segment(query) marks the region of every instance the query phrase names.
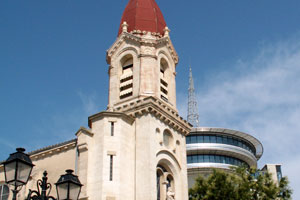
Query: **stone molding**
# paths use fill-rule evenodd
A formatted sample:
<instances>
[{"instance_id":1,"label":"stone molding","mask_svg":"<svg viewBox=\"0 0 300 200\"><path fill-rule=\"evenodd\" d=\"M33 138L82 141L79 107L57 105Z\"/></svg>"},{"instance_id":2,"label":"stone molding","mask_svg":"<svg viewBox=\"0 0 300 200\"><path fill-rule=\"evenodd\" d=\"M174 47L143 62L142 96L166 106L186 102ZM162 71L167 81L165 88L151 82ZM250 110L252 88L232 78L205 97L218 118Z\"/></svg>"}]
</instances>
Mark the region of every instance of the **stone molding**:
<instances>
[{"instance_id":1,"label":"stone molding","mask_svg":"<svg viewBox=\"0 0 300 200\"><path fill-rule=\"evenodd\" d=\"M167 104L160 100L152 96L150 96L143 99L138 100L126 103L121 104L123 105L116 106L115 105L114 110L118 112L123 112L134 118L145 113L150 113L154 115L154 116L170 126L174 129L180 132L185 136L189 133L192 127L188 122L181 117L179 116L178 112L173 109L167 105Z\"/></svg>"},{"instance_id":2,"label":"stone molding","mask_svg":"<svg viewBox=\"0 0 300 200\"><path fill-rule=\"evenodd\" d=\"M149 38L148 33L145 33L145 36L139 36L131 34L132 33L123 32L117 39L113 44L107 51L106 60L109 65L111 62L111 58L119 48L124 41L129 41L134 43L138 46L142 45L151 47L155 47L157 48L158 46L165 45L169 51L174 61L175 65L177 64L179 60L178 55L169 37L165 37L159 38L154 36ZM141 56L146 56L144 55L138 55Z\"/></svg>"},{"instance_id":3,"label":"stone molding","mask_svg":"<svg viewBox=\"0 0 300 200\"><path fill-rule=\"evenodd\" d=\"M32 161L36 161L40 159L42 159L46 157L52 156L56 154L58 154L64 151L75 148L77 144L77 139L74 139L69 141L55 145L47 147L34 151L27 153L29 154Z\"/></svg>"},{"instance_id":4,"label":"stone molding","mask_svg":"<svg viewBox=\"0 0 300 200\"><path fill-rule=\"evenodd\" d=\"M122 119L130 124L131 124L136 120L133 117L129 116L124 113L120 112L114 112L104 111L93 115L88 118L88 123L90 128L92 128L92 122L96 120L98 120L105 117L119 117L119 118L121 117Z\"/></svg>"},{"instance_id":5,"label":"stone molding","mask_svg":"<svg viewBox=\"0 0 300 200\"><path fill-rule=\"evenodd\" d=\"M94 133L93 133L88 129L84 127L80 127L78 131L77 131L75 135L78 137L81 133L84 133L90 136L91 137L93 137Z\"/></svg>"}]
</instances>

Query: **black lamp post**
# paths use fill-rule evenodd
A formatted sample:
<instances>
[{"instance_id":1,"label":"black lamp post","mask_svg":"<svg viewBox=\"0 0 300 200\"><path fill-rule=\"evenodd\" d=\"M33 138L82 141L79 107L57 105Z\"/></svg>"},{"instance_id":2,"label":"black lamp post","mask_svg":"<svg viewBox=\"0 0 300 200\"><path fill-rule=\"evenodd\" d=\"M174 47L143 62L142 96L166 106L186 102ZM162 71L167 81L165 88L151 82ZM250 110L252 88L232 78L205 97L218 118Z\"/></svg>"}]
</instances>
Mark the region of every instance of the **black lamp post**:
<instances>
[{"instance_id":1,"label":"black lamp post","mask_svg":"<svg viewBox=\"0 0 300 200\"><path fill-rule=\"evenodd\" d=\"M23 185L27 184L30 175L33 167L34 166L28 154L24 154L25 150L24 148L17 148L17 152L10 154L9 158L4 162L5 181L6 183L14 186L13 192L13 196L12 200L16 200L17 193L20 191ZM82 185L79 180L77 175L72 174L73 170L68 169L66 174L62 175L61 176L55 185L56 185L57 191L58 200L78 200ZM46 170L43 174L43 178L37 181L37 191L33 190L29 190L29 193L26 200L56 200L55 198L49 195L52 188L51 184L47 182L48 178L47 177L47 173Z\"/></svg>"},{"instance_id":2,"label":"black lamp post","mask_svg":"<svg viewBox=\"0 0 300 200\"><path fill-rule=\"evenodd\" d=\"M66 169L66 174L61 176L57 182L56 184L57 192L57 196L59 200L78 200L82 185L79 180L77 175L72 174L73 170L68 169L67 171Z\"/></svg>"},{"instance_id":3,"label":"black lamp post","mask_svg":"<svg viewBox=\"0 0 300 200\"><path fill-rule=\"evenodd\" d=\"M16 148L17 152L10 154L9 158L2 164L4 164L5 180L6 183L11 185L14 186L13 193L13 200L16 200L16 196L18 192L19 192L23 185L27 184L30 175L33 167L34 166L28 154L24 154L25 150L24 148Z\"/></svg>"}]
</instances>

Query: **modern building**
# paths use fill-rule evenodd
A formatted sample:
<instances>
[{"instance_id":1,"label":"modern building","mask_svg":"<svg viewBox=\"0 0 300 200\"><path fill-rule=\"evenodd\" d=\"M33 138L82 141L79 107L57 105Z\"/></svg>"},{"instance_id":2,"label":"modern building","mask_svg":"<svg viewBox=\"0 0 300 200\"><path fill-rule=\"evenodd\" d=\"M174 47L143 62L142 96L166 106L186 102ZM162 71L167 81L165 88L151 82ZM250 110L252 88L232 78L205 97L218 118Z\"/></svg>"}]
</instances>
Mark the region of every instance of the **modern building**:
<instances>
[{"instance_id":1,"label":"modern building","mask_svg":"<svg viewBox=\"0 0 300 200\"><path fill-rule=\"evenodd\" d=\"M199 175L203 176L207 176L212 173L212 169L221 169L230 172L232 167L240 165L257 168L257 162L261 157L263 153L263 146L259 140L248 134L243 132L225 128L203 127L199 127L199 117L196 97L191 67L190 68L189 78L188 103L188 111L187 120L194 126L191 131L186 137L187 156L188 184L189 188L193 187L195 180ZM260 173L268 172L272 174L273 181L278 184L282 176L281 169L281 165L267 164L260 170Z\"/></svg>"},{"instance_id":2,"label":"modern building","mask_svg":"<svg viewBox=\"0 0 300 200\"><path fill-rule=\"evenodd\" d=\"M178 57L169 35L170 31L158 6L154 0L129 0L122 17L116 40L108 50L106 54L109 74L109 89L107 110L93 115L88 118L89 128L81 127L76 134L76 139L28 153L35 165L28 184L18 193L18 199L25 199L29 189L36 189L36 181L41 178L44 170L48 170L49 182L53 185L66 169L73 169L78 176L83 186L79 199L98 200L165 200L167 196L175 194L175 199L188 200L188 191L185 136L191 131L191 125L179 116L176 105L176 66L178 62ZM1 184L2 199L11 199L12 195L7 192L7 186ZM3 166L0 166L0 183L4 183ZM51 195L56 196L55 191L51 190Z\"/></svg>"},{"instance_id":3,"label":"modern building","mask_svg":"<svg viewBox=\"0 0 300 200\"><path fill-rule=\"evenodd\" d=\"M187 155L188 179L188 183L189 187L193 187L196 177L200 174L205 176L211 173L213 168L218 169L229 170L233 166L238 166L242 165L254 167L257 167L257 162L263 154L263 147L259 140L248 134L242 132L229 129L221 128L200 127L196 127L191 130L190 134L186 137Z\"/></svg>"}]
</instances>

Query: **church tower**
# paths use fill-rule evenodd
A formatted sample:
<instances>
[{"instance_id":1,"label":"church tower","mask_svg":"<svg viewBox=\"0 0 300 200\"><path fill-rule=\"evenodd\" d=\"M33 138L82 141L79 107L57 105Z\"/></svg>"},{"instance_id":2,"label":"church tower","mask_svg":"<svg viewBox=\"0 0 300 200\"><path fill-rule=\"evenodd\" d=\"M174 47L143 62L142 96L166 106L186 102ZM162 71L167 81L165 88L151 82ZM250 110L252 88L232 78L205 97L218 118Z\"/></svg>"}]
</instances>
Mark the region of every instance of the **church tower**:
<instances>
[{"instance_id":1,"label":"church tower","mask_svg":"<svg viewBox=\"0 0 300 200\"><path fill-rule=\"evenodd\" d=\"M77 134L78 140L78 174L82 184L86 185L82 192L82 198L97 200L165 200L167 196L175 196L176 200L188 200L186 153L186 147L185 136L189 133L191 126L179 116L176 106L176 92L175 81L178 56L171 42L168 28L159 7L154 0L129 0L122 17L116 41L108 50L106 58L109 66L109 100L107 110L89 117L89 129L80 129Z\"/></svg>"}]
</instances>

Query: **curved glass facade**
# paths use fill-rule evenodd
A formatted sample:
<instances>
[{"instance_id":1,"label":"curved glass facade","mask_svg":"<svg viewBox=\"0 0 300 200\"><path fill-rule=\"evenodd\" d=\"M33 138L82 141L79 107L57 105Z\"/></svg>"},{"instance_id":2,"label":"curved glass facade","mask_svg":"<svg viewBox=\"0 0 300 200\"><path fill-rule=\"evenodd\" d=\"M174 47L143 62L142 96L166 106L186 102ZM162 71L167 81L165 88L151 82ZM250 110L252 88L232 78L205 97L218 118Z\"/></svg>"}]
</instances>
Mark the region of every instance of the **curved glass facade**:
<instances>
[{"instance_id":1,"label":"curved glass facade","mask_svg":"<svg viewBox=\"0 0 300 200\"><path fill-rule=\"evenodd\" d=\"M207 135L203 134L196 134L194 135L188 135L186 138L186 144L206 143L213 143L226 144L235 146L240 147L249 151L255 155L256 153L255 147L249 143L240 139L229 136L212 134Z\"/></svg>"},{"instance_id":2,"label":"curved glass facade","mask_svg":"<svg viewBox=\"0 0 300 200\"><path fill-rule=\"evenodd\" d=\"M215 163L228 164L238 166L244 165L249 166L247 163L239 159L233 157L221 155L215 155L211 154L207 155L203 154L205 155L188 155L187 158L187 162L188 164L197 163Z\"/></svg>"}]
</instances>

